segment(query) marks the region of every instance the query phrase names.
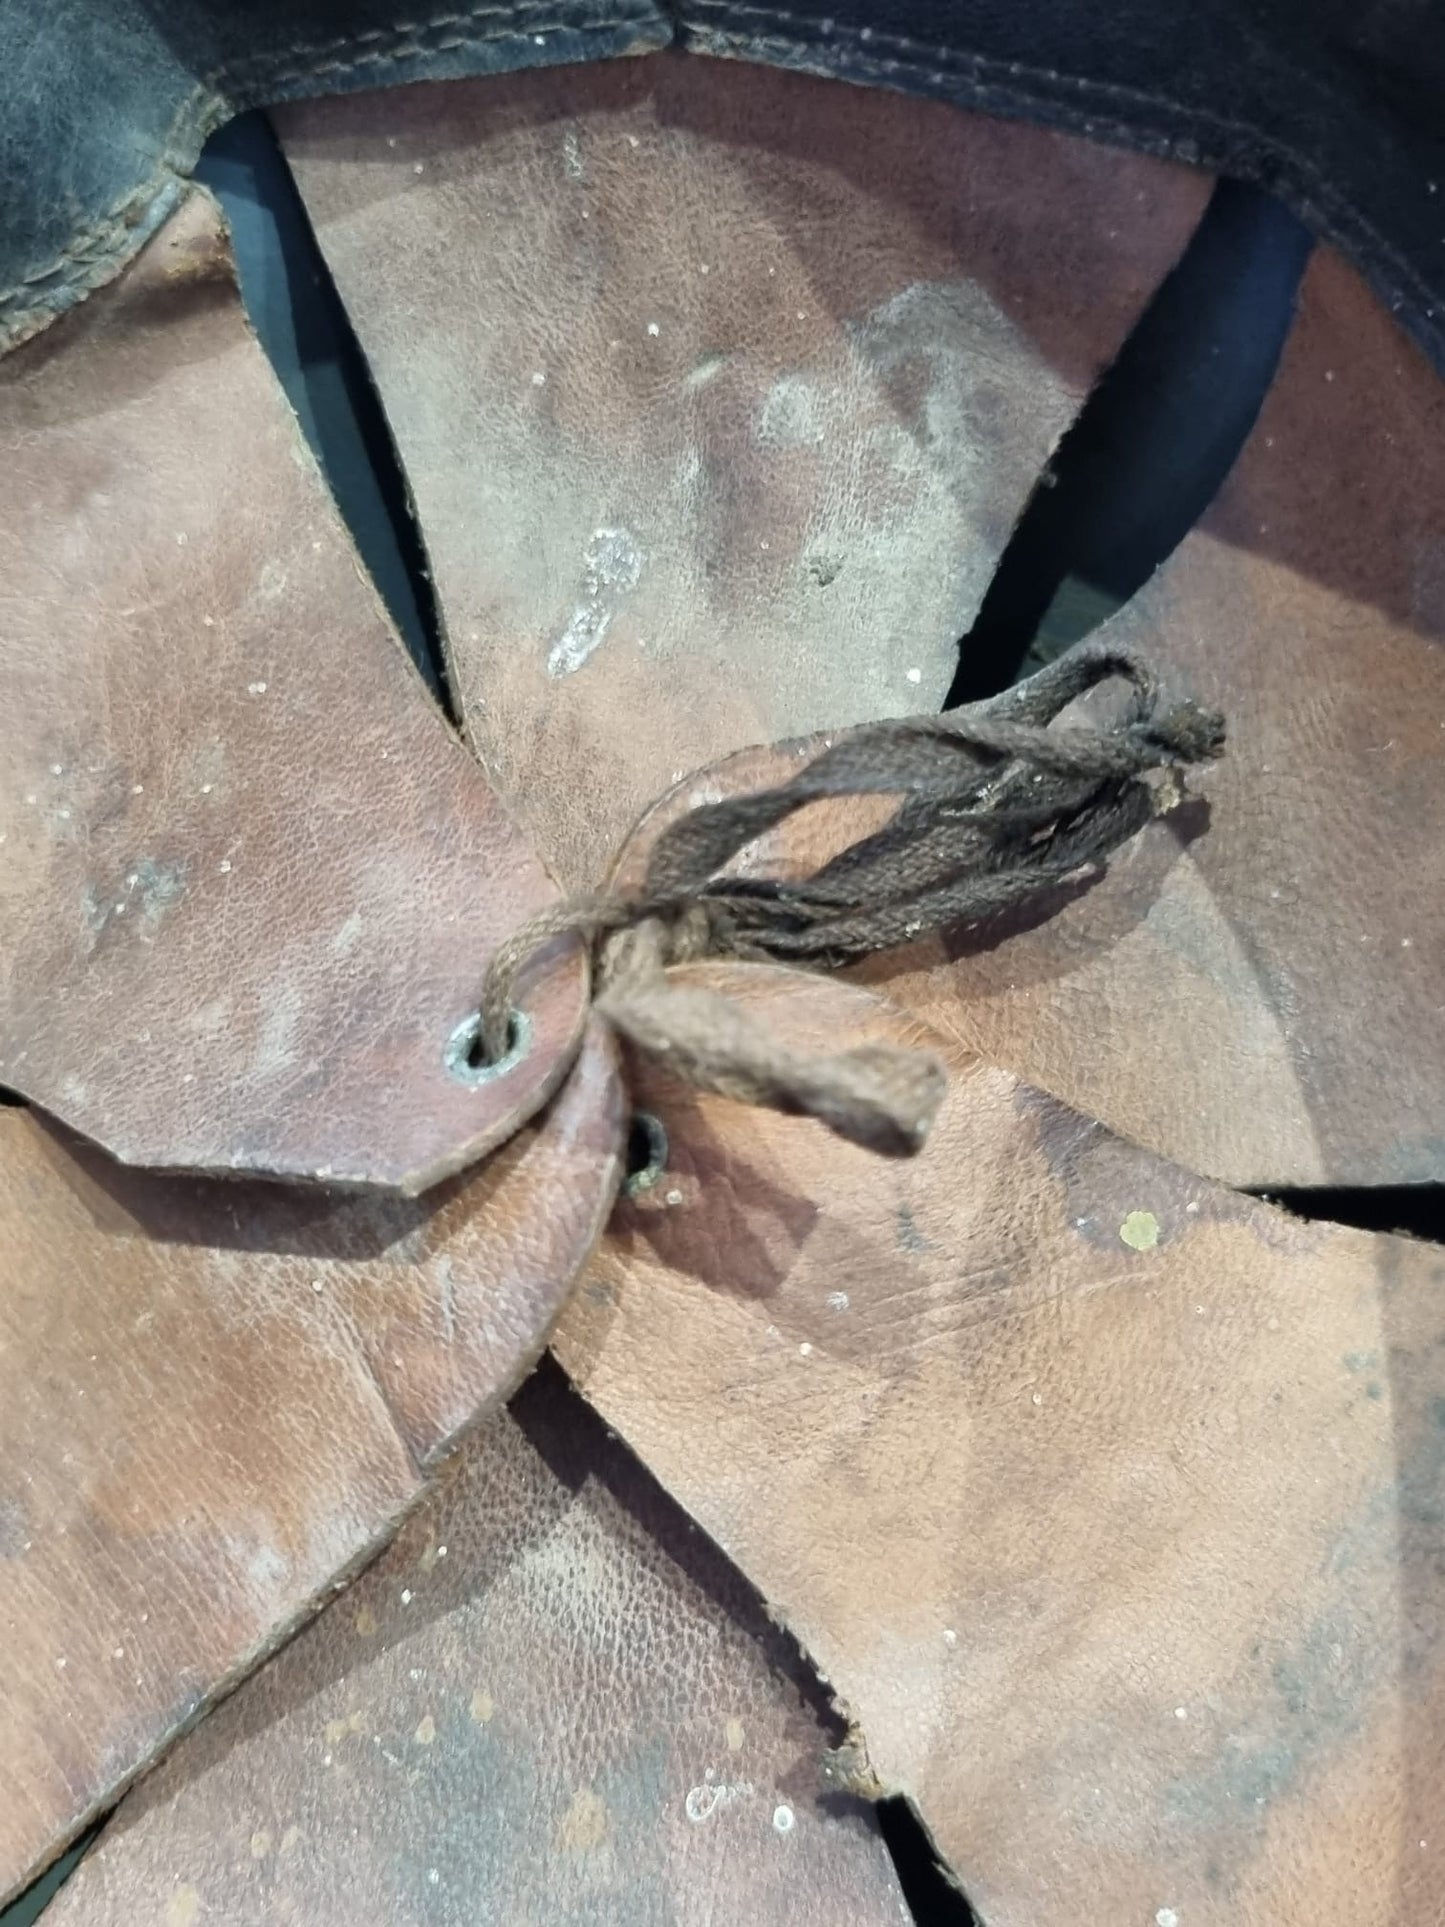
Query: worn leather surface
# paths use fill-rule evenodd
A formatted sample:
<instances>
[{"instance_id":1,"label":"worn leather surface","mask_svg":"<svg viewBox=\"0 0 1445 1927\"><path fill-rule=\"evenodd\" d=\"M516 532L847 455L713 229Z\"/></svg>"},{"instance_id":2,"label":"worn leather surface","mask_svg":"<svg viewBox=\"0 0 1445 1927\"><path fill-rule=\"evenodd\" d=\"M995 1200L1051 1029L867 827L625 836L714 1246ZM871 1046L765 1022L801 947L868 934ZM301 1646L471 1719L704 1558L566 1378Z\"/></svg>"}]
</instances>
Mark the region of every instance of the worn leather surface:
<instances>
[{"instance_id":1,"label":"worn leather surface","mask_svg":"<svg viewBox=\"0 0 1445 1927\"><path fill-rule=\"evenodd\" d=\"M278 115L284 145L387 408L429 548L467 733L488 773L561 881L594 886L639 810L680 774L744 744L940 703L1003 543L1057 440L1191 231L1208 187L1200 175L939 106L735 64L671 57L309 103Z\"/></svg>"},{"instance_id":2,"label":"worn leather surface","mask_svg":"<svg viewBox=\"0 0 1445 1927\"><path fill-rule=\"evenodd\" d=\"M162 9L138 0L69 0L45 13L43 33L27 0L0 0L0 331L11 336L37 326L116 270L169 206L208 129L238 107L324 92L596 57L679 40L682 45L932 96L1203 165L1274 188L1364 267L1378 291L1441 360L1445 286L1438 199L1445 162L1439 103L1445 84L1445 27L1433 0L1269 0L1243 8L1227 0L1126 0L1103 11L1068 0L857 0L772 7L734 0L689 0L664 12L640 0L598 8L583 0L402 7L379 0L172 0Z\"/></svg>"},{"instance_id":3,"label":"worn leather surface","mask_svg":"<svg viewBox=\"0 0 1445 1927\"><path fill-rule=\"evenodd\" d=\"M208 198L196 195L113 288L0 367L0 917L0 1078L128 1162L200 1170L251 1171L414 1190L454 1172L505 1139L554 1090L576 1046L586 997L582 963L566 947L541 960L531 989L532 1045L514 1068L480 1087L457 1081L444 1061L448 1041L474 1004L490 951L554 891L484 777L444 723L384 618L242 313L220 220Z\"/></svg>"},{"instance_id":4,"label":"worn leather surface","mask_svg":"<svg viewBox=\"0 0 1445 1927\"><path fill-rule=\"evenodd\" d=\"M110 281L180 203L206 136L237 111L276 100L619 54L668 42L672 29L651 0L516 0L516 4L397 6L383 0L170 0L161 8L142 0L69 0L38 15L26 0L0 0L0 348L25 340L96 287Z\"/></svg>"},{"instance_id":5,"label":"worn leather surface","mask_svg":"<svg viewBox=\"0 0 1445 1927\"><path fill-rule=\"evenodd\" d=\"M578 1386L752 1581L828 1678L858 1727L848 1771L910 1792L988 1927L1173 1921L1207 1927L1436 1927L1445 1873L1439 1790L1445 1779L1445 1255L1432 1247L1297 1220L1149 1156L858 988L765 967L693 966L749 1003L793 1047L869 1039L934 1047L951 1064L951 1088L927 1148L916 1161L875 1160L806 1123L683 1092L634 1063L634 1096L664 1124L671 1150L657 1182L621 1205L556 1343Z\"/></svg>"},{"instance_id":6,"label":"worn leather surface","mask_svg":"<svg viewBox=\"0 0 1445 1927\"><path fill-rule=\"evenodd\" d=\"M1211 512L1142 593L1103 629L1153 661L1173 686L1225 711L1231 730L1226 756L1189 780L1197 801L1153 825L1112 858L1102 880L1058 893L1009 923L946 935L869 961L857 974L966 1042L1140 1143L1230 1183L1256 1187L1439 1181L1445 1177L1445 587L1445 388L1338 256L1323 252L1307 271L1296 328L1254 434ZM657 829L700 797L780 782L828 738L756 749L687 779L644 822L621 866L631 878ZM880 806L817 805L758 844L748 860L759 871L802 872L861 834Z\"/></svg>"},{"instance_id":7,"label":"worn leather surface","mask_svg":"<svg viewBox=\"0 0 1445 1927\"><path fill-rule=\"evenodd\" d=\"M1252 1184L1381 1184L1445 1180L1445 385L1338 256L1324 250L1311 265L1277 381L1237 467L1203 523L1108 629L1230 719L1229 753L1195 785L1209 807L1205 834L1161 826L1113 861L1108 879L1026 934L921 974L880 961L878 977L924 1013L949 1010L983 1051L1151 1147L1231 1181Z\"/></svg>"},{"instance_id":8,"label":"worn leather surface","mask_svg":"<svg viewBox=\"0 0 1445 1927\"><path fill-rule=\"evenodd\" d=\"M63 1927L172 1927L179 1921L348 1927L442 1927L461 1921L520 1927L609 1922L658 1927L727 1920L841 1927L908 1920L887 1855L862 1803L823 1800L819 1771L827 1739L789 1647L741 1583L553 1372L478 1432L428 1504L379 1563L208 1721L131 1797L51 1911Z\"/></svg>"},{"instance_id":9,"label":"worn leather surface","mask_svg":"<svg viewBox=\"0 0 1445 1927\"><path fill-rule=\"evenodd\" d=\"M610 1045L594 1032L554 1106L475 1174L416 1202L239 1182L189 1180L130 1172L18 1110L0 1110L0 1683L0 1902L42 1866L219 1692L245 1674L333 1586L380 1545L422 1490L429 1469L473 1419L505 1397L532 1361L606 1215L617 1180L624 1113Z\"/></svg>"}]
</instances>

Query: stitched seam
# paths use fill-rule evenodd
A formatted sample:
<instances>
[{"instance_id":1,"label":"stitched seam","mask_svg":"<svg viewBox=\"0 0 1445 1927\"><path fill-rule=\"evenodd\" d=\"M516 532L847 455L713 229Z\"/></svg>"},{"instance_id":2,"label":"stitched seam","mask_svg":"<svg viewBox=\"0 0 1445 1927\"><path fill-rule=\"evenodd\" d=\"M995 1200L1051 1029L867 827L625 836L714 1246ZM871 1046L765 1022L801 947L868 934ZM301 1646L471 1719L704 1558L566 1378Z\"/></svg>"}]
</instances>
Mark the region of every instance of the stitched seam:
<instances>
[{"instance_id":1,"label":"stitched seam","mask_svg":"<svg viewBox=\"0 0 1445 1927\"><path fill-rule=\"evenodd\" d=\"M82 228L48 266L31 270L0 293L0 315L17 316L56 305L56 297L93 287L106 266L130 253L138 215L163 192L167 184L189 173L178 150L181 132L193 118L201 127L212 113L218 125L224 108L238 104L220 99L238 62L221 67L196 84L177 110L163 143L161 159L147 180L125 192L106 212ZM509 27L486 34L460 34L437 45L416 44L360 54L353 60L256 73L249 85L264 88L314 76L461 47L532 38L535 26L518 31L518 18L555 13L555 0L533 0L516 8L493 4L420 24L423 29L436 29L505 13ZM572 30L583 34L641 24L646 15L618 15L596 19ZM391 41L418 30L417 22L358 34L356 40ZM321 55L350 41L328 42L311 51ZM275 58L282 62L306 51L291 47Z\"/></svg>"},{"instance_id":2,"label":"stitched seam","mask_svg":"<svg viewBox=\"0 0 1445 1927\"><path fill-rule=\"evenodd\" d=\"M510 23L506 28L484 33L458 35L441 42L408 45L361 54L350 60L331 60L277 72L265 72L248 81L237 99L260 99L274 87L285 86L299 80L353 72L361 68L399 62L442 51L514 41L531 43L538 31L538 19L553 19L552 31L590 33L640 24L636 15L616 15L589 21L584 28L573 28L555 21L555 0L536 0L532 3L507 9ZM534 24L519 30L516 22L530 15ZM229 88L234 85L228 73L223 73L222 84Z\"/></svg>"},{"instance_id":3,"label":"stitched seam","mask_svg":"<svg viewBox=\"0 0 1445 1927\"><path fill-rule=\"evenodd\" d=\"M316 43L300 43L273 53L242 56L215 70L218 76L287 61L306 62L348 52L368 44L394 42L408 35L419 35L450 27L461 27L484 17L511 14L514 10L504 4L482 5L459 13L445 13L410 22L395 22L385 27L366 30Z\"/></svg>"},{"instance_id":4,"label":"stitched seam","mask_svg":"<svg viewBox=\"0 0 1445 1927\"><path fill-rule=\"evenodd\" d=\"M971 68L977 85L1029 105L1045 104L1049 96L1025 87L1009 88L1007 79L1054 83L1085 96L1100 95L1136 102L1178 117L1192 135L1201 122L1250 140L1259 151L1293 164L1332 214L1338 227L1370 243L1374 253L1417 295L1429 319L1434 319L1438 294L1354 204L1342 198L1316 164L1293 147L1245 122L1191 107L1145 91L977 54L960 54L943 46L936 48L876 29L855 29L828 22L822 39L843 35L863 45L879 42L927 54L932 68L919 61L882 58L859 52L849 57L875 77L906 70L941 85L949 68L960 74ZM687 0L694 7L821 29L824 24L787 11L739 4L732 0ZM709 29L709 36L741 48L765 45L783 53L800 51L808 43L780 37ZM1127 122L1097 117L1095 123L1133 143L1140 131Z\"/></svg>"},{"instance_id":5,"label":"stitched seam","mask_svg":"<svg viewBox=\"0 0 1445 1927\"><path fill-rule=\"evenodd\" d=\"M207 79L220 87L243 80L246 85L281 84L326 73L355 71L358 67L408 59L522 35L516 24L520 19L556 13L556 0L524 0L519 6L493 0L462 13L450 13L308 45L303 43L272 54L243 56L221 65ZM574 25L561 19L553 22L553 30L583 32L645 22L646 14L610 17ZM447 28L466 28L476 21L504 18L509 24L497 33L475 34L464 31L442 40L434 37ZM375 43L373 51L356 52L365 43Z\"/></svg>"},{"instance_id":6,"label":"stitched seam","mask_svg":"<svg viewBox=\"0 0 1445 1927\"><path fill-rule=\"evenodd\" d=\"M689 6L736 15L746 15L814 30L824 40L842 35L866 44L881 43L914 53L925 54L945 63L968 61L1034 79L1050 80L1069 86L1189 112L1214 120L1218 125L1246 128L1248 123L1235 122L1208 109L1188 109L1162 95L1121 83L1086 79L1058 70L1034 67L1025 62L1005 61L988 54L967 54L945 45L934 46L878 28L857 28L785 9L753 5L747 0L685 0ZM1337 91L1310 76L1311 80L1332 106L1346 105Z\"/></svg>"},{"instance_id":7,"label":"stitched seam","mask_svg":"<svg viewBox=\"0 0 1445 1927\"><path fill-rule=\"evenodd\" d=\"M222 104L208 95L204 86L197 84L181 103L166 134L155 169L145 181L127 190L108 210L75 233L66 248L46 267L29 271L0 293L0 309L25 310L43 303L52 289L33 294L26 292L72 267L92 272L123 251L138 224L139 214L179 175L178 150L182 132L193 120L199 128Z\"/></svg>"}]
</instances>

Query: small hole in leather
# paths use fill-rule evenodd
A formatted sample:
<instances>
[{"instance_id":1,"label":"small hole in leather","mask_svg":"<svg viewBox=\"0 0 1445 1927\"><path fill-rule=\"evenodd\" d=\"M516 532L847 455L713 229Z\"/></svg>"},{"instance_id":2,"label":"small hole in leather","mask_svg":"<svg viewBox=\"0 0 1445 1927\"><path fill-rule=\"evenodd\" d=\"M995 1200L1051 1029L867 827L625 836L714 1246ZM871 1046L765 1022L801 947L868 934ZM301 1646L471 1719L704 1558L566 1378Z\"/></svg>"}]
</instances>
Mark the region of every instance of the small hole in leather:
<instances>
[{"instance_id":1,"label":"small hole in leather","mask_svg":"<svg viewBox=\"0 0 1445 1927\"><path fill-rule=\"evenodd\" d=\"M650 1112L633 1113L629 1129L627 1149L627 1165L624 1189L628 1195L634 1195L652 1188L658 1182L666 1167L669 1149L667 1133L661 1121Z\"/></svg>"},{"instance_id":2,"label":"small hole in leather","mask_svg":"<svg viewBox=\"0 0 1445 1927\"><path fill-rule=\"evenodd\" d=\"M460 1083L477 1086L491 1082L512 1070L526 1055L532 1042L533 1030L531 1019L515 1007L509 1015L507 1050L494 1061L487 1061L482 1044L480 1012L473 1012L458 1025L449 1038L444 1053L444 1060L449 1074Z\"/></svg>"}]
</instances>

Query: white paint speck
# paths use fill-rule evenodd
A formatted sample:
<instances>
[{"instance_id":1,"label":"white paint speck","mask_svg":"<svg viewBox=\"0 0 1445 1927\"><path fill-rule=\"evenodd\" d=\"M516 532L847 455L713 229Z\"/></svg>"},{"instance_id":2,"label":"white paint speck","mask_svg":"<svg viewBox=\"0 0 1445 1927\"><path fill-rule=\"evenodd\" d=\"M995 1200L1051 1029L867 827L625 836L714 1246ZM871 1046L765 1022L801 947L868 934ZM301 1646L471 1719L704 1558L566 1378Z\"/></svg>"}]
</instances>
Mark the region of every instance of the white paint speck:
<instances>
[{"instance_id":1,"label":"white paint speck","mask_svg":"<svg viewBox=\"0 0 1445 1927\"><path fill-rule=\"evenodd\" d=\"M1181 1705L1174 1708L1174 1717L1178 1720L1182 1721L1188 1719L1188 1710L1186 1706Z\"/></svg>"},{"instance_id":2,"label":"white paint speck","mask_svg":"<svg viewBox=\"0 0 1445 1927\"><path fill-rule=\"evenodd\" d=\"M1043 1403L1043 1395L1036 1391L1031 1396L1031 1401L1034 1406L1041 1407Z\"/></svg>"},{"instance_id":3,"label":"white paint speck","mask_svg":"<svg viewBox=\"0 0 1445 1927\"><path fill-rule=\"evenodd\" d=\"M545 385L547 377L544 371L535 371L531 377L532 386L540 388Z\"/></svg>"},{"instance_id":4,"label":"white paint speck","mask_svg":"<svg viewBox=\"0 0 1445 1927\"><path fill-rule=\"evenodd\" d=\"M628 135L629 148L636 149L640 146L640 138L634 135Z\"/></svg>"},{"instance_id":5,"label":"white paint speck","mask_svg":"<svg viewBox=\"0 0 1445 1927\"><path fill-rule=\"evenodd\" d=\"M255 695L261 695L267 692L268 685L265 680L256 680L248 684L248 693Z\"/></svg>"},{"instance_id":6,"label":"white paint speck","mask_svg":"<svg viewBox=\"0 0 1445 1927\"><path fill-rule=\"evenodd\" d=\"M214 785L210 783L202 784L200 794L207 795L213 793Z\"/></svg>"},{"instance_id":7,"label":"white paint speck","mask_svg":"<svg viewBox=\"0 0 1445 1927\"><path fill-rule=\"evenodd\" d=\"M647 324L647 333L649 337L656 338L660 336L660 325L655 321Z\"/></svg>"},{"instance_id":8,"label":"white paint speck","mask_svg":"<svg viewBox=\"0 0 1445 1927\"><path fill-rule=\"evenodd\" d=\"M439 1883L440 1877L439 1869L433 1868L428 1871L428 1879L429 1883L435 1885Z\"/></svg>"},{"instance_id":9,"label":"white paint speck","mask_svg":"<svg viewBox=\"0 0 1445 1927\"><path fill-rule=\"evenodd\" d=\"M951 1648L956 1647L958 1638L956 1630L947 1628L943 1632L943 1639L945 1644Z\"/></svg>"},{"instance_id":10,"label":"white paint speck","mask_svg":"<svg viewBox=\"0 0 1445 1927\"><path fill-rule=\"evenodd\" d=\"M533 36L535 45L540 46L545 46L546 42L544 34L538 33Z\"/></svg>"},{"instance_id":11,"label":"white paint speck","mask_svg":"<svg viewBox=\"0 0 1445 1927\"><path fill-rule=\"evenodd\" d=\"M786 1805L780 1805L775 1808L772 1819L774 1830L781 1835L786 1835L792 1831L795 1823L795 1817L792 1809Z\"/></svg>"},{"instance_id":12,"label":"white paint speck","mask_svg":"<svg viewBox=\"0 0 1445 1927\"><path fill-rule=\"evenodd\" d=\"M402 1605L408 1605L412 1602L413 1594L410 1589L403 1589L400 1596Z\"/></svg>"},{"instance_id":13,"label":"white paint speck","mask_svg":"<svg viewBox=\"0 0 1445 1927\"><path fill-rule=\"evenodd\" d=\"M918 667L910 667L906 672L906 680L910 683L916 685L920 683L922 679L922 670Z\"/></svg>"},{"instance_id":14,"label":"white paint speck","mask_svg":"<svg viewBox=\"0 0 1445 1927\"><path fill-rule=\"evenodd\" d=\"M631 532L620 528L599 528L592 534L584 556L583 594L571 614L564 632L547 655L546 673L554 678L573 673L587 661L604 639L619 601L636 587L643 567L643 556Z\"/></svg>"},{"instance_id":15,"label":"white paint speck","mask_svg":"<svg viewBox=\"0 0 1445 1927\"><path fill-rule=\"evenodd\" d=\"M671 1207L679 1206L684 1202L683 1194L680 1190L672 1189L665 1194L665 1203Z\"/></svg>"},{"instance_id":16,"label":"white paint speck","mask_svg":"<svg viewBox=\"0 0 1445 1927\"><path fill-rule=\"evenodd\" d=\"M418 176L424 174L424 163L420 161L414 164L413 173Z\"/></svg>"},{"instance_id":17,"label":"white paint speck","mask_svg":"<svg viewBox=\"0 0 1445 1927\"><path fill-rule=\"evenodd\" d=\"M439 1559L444 1559L448 1553L447 1545L443 1544L438 1546L436 1556Z\"/></svg>"},{"instance_id":18,"label":"white paint speck","mask_svg":"<svg viewBox=\"0 0 1445 1927\"><path fill-rule=\"evenodd\" d=\"M849 1307L850 1301L849 1296L845 1291L837 1290L827 1294L825 1301L829 1308L837 1312L845 1312Z\"/></svg>"},{"instance_id":19,"label":"white paint speck","mask_svg":"<svg viewBox=\"0 0 1445 1927\"><path fill-rule=\"evenodd\" d=\"M139 795L143 793L144 786L140 783L132 784L131 791L132 795Z\"/></svg>"},{"instance_id":20,"label":"white paint speck","mask_svg":"<svg viewBox=\"0 0 1445 1927\"><path fill-rule=\"evenodd\" d=\"M230 859L224 859L219 862L218 869L221 874L229 874L232 869L232 863Z\"/></svg>"},{"instance_id":21,"label":"white paint speck","mask_svg":"<svg viewBox=\"0 0 1445 1927\"><path fill-rule=\"evenodd\" d=\"M722 1788L714 1785L698 1785L689 1790L684 1802L686 1817L696 1825L708 1820L716 1809L722 1797Z\"/></svg>"},{"instance_id":22,"label":"white paint speck","mask_svg":"<svg viewBox=\"0 0 1445 1927\"><path fill-rule=\"evenodd\" d=\"M814 1348L812 1344L806 1341L799 1344L798 1350L801 1356L807 1357L812 1355Z\"/></svg>"},{"instance_id":23,"label":"white paint speck","mask_svg":"<svg viewBox=\"0 0 1445 1927\"><path fill-rule=\"evenodd\" d=\"M53 763L50 767L50 773L57 777L63 774L63 766L58 763Z\"/></svg>"},{"instance_id":24,"label":"white paint speck","mask_svg":"<svg viewBox=\"0 0 1445 1927\"><path fill-rule=\"evenodd\" d=\"M1161 1907L1155 1914L1156 1927L1179 1927L1179 1917L1176 1911L1171 1907Z\"/></svg>"}]
</instances>

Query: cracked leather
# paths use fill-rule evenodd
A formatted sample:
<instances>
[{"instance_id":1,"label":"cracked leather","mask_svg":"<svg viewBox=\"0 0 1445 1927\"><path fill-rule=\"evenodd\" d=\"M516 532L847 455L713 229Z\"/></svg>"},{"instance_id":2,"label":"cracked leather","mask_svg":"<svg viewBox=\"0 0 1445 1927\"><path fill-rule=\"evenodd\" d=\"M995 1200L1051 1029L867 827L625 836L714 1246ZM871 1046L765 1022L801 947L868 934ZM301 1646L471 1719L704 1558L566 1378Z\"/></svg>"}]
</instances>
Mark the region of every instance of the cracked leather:
<instances>
[{"instance_id":1,"label":"cracked leather","mask_svg":"<svg viewBox=\"0 0 1445 1927\"><path fill-rule=\"evenodd\" d=\"M634 1927L699 1927L723 1917L770 1927L884 1927L907 1917L887 1853L864 1804L825 1800L820 1771L831 1733L819 1720L816 1689L746 1587L553 1373L480 1430L392 1550L209 1720L131 1798L49 1911L57 1927L164 1927L183 1920L345 1927L447 1927L461 1920L533 1927L612 1921Z\"/></svg>"},{"instance_id":2,"label":"cracked leather","mask_svg":"<svg viewBox=\"0 0 1445 1927\"><path fill-rule=\"evenodd\" d=\"M670 55L569 74L541 73L306 104L277 117L285 148L387 411L427 543L468 737L500 793L565 886L594 888L640 810L682 773L743 745L941 703L966 631L1039 471L1191 233L1209 190L1201 175L1052 134L796 75Z\"/></svg>"},{"instance_id":3,"label":"cracked leather","mask_svg":"<svg viewBox=\"0 0 1445 1927\"><path fill-rule=\"evenodd\" d=\"M0 1111L0 1631L6 1652L0 1706L0 1902L32 1877L217 1695L244 1675L387 1538L460 1432L507 1394L534 1360L609 1210L619 1172L624 1113L611 1045L594 1029L560 1098L477 1172L417 1201L133 1172L17 1110Z\"/></svg>"},{"instance_id":4,"label":"cracked leather","mask_svg":"<svg viewBox=\"0 0 1445 1927\"><path fill-rule=\"evenodd\" d=\"M1080 1917L1232 1927L1435 1927L1445 1875L1438 1792L1445 1776L1445 1641L1439 1609L1445 1452L1445 1254L1425 1244L1299 1221L1138 1150L863 989L763 966L707 966L686 973L745 1000L790 1047L832 1048L840 1036L936 1049L951 1066L950 1093L916 1161L877 1160L804 1122L679 1089L642 1061L630 1065L634 1097L663 1123L670 1151L655 1184L623 1201L555 1342L577 1385L755 1585L827 1679L857 1728L839 1766L847 1783L908 1791L989 1927L1065 1927Z\"/></svg>"},{"instance_id":5,"label":"cracked leather","mask_svg":"<svg viewBox=\"0 0 1445 1927\"><path fill-rule=\"evenodd\" d=\"M0 364L0 832L6 943L0 963L0 1079L131 1164L267 1174L418 1192L502 1143L557 1087L576 1047L586 1004L585 968L576 946L552 950L523 994L534 1028L521 1061L485 1084L459 1079L447 1055L497 943L556 893L491 786L439 714L380 608L242 311L223 230L211 200L198 192L111 289Z\"/></svg>"},{"instance_id":6,"label":"cracked leather","mask_svg":"<svg viewBox=\"0 0 1445 1927\"><path fill-rule=\"evenodd\" d=\"M1231 726L1225 757L1189 781L1198 801L1153 825L1111 859L1101 879L1064 889L1015 918L871 958L856 974L982 1052L1145 1146L1227 1182L1254 1187L1440 1181L1445 1170L1445 672L1445 577L1433 560L1445 538L1445 393L1433 372L1339 256L1322 250L1305 275L1298 321L1254 433L1210 513L1145 589L1098 634L1134 646L1178 688L1224 711ZM701 794L729 794L782 781L828 738L760 747L691 777L644 819L618 874L632 878L658 829ZM872 817L845 801L813 807L757 843L746 859L757 874L802 874L861 834Z\"/></svg>"}]
</instances>

